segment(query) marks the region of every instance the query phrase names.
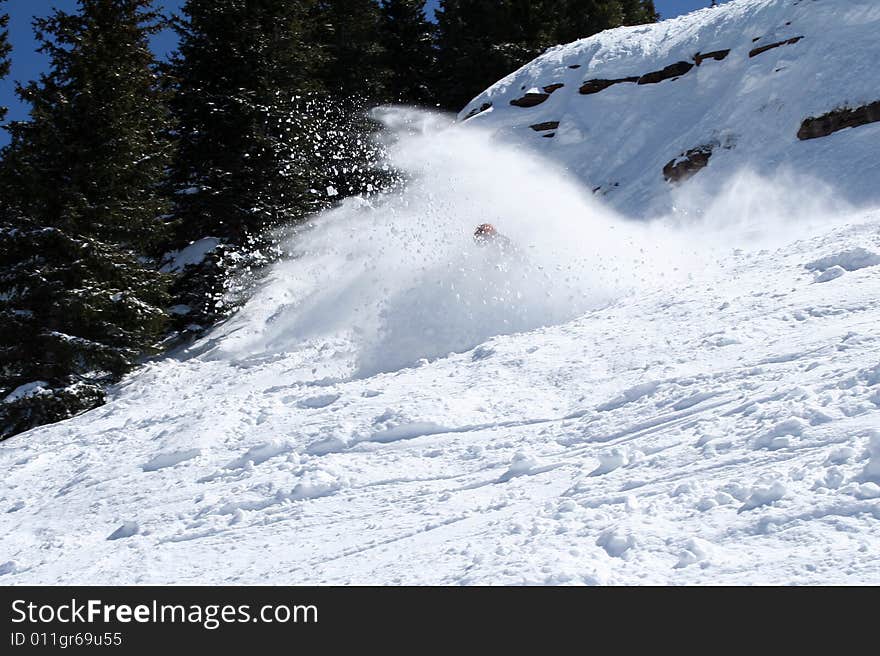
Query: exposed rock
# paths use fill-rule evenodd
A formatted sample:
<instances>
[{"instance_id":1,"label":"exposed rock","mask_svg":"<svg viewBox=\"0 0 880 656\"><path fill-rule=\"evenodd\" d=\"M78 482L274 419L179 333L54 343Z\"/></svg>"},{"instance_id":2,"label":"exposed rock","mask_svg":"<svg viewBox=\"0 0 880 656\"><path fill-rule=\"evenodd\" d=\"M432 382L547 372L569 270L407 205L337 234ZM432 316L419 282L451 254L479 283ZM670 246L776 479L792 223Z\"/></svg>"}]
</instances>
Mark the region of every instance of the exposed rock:
<instances>
[{"instance_id":1,"label":"exposed rock","mask_svg":"<svg viewBox=\"0 0 880 656\"><path fill-rule=\"evenodd\" d=\"M805 37L801 36L798 36L786 40L773 43L753 49L749 53L749 57L751 58L769 50L786 45L796 44Z\"/></svg>"},{"instance_id":2,"label":"exposed rock","mask_svg":"<svg viewBox=\"0 0 880 656\"><path fill-rule=\"evenodd\" d=\"M565 85L561 83L556 83L543 87L543 93L537 92L530 92L519 98L510 101L511 105L520 107L529 108L540 104L546 101L553 92Z\"/></svg>"},{"instance_id":3,"label":"exposed rock","mask_svg":"<svg viewBox=\"0 0 880 656\"><path fill-rule=\"evenodd\" d=\"M587 95L597 93L613 85L626 82L635 83L639 81L639 76L631 77L613 79L595 79L589 80L583 83L579 90L579 94Z\"/></svg>"},{"instance_id":4,"label":"exposed rock","mask_svg":"<svg viewBox=\"0 0 880 656\"><path fill-rule=\"evenodd\" d=\"M491 102L484 102L479 108L475 108L470 111L464 118L465 121L493 107Z\"/></svg>"},{"instance_id":5,"label":"exposed rock","mask_svg":"<svg viewBox=\"0 0 880 656\"><path fill-rule=\"evenodd\" d=\"M567 66L571 69L577 69L581 67L580 63Z\"/></svg>"},{"instance_id":6,"label":"exposed rock","mask_svg":"<svg viewBox=\"0 0 880 656\"><path fill-rule=\"evenodd\" d=\"M615 188L619 188L620 184L619 182L613 182L604 187L601 185L597 186L592 189L592 193L602 195L602 196L606 195Z\"/></svg>"},{"instance_id":7,"label":"exposed rock","mask_svg":"<svg viewBox=\"0 0 880 656\"><path fill-rule=\"evenodd\" d=\"M555 137L555 132L552 132L542 135L544 138L551 138Z\"/></svg>"},{"instance_id":8,"label":"exposed rock","mask_svg":"<svg viewBox=\"0 0 880 656\"><path fill-rule=\"evenodd\" d=\"M680 61L668 66L659 71L652 72L644 75L639 78L637 84L641 85L658 83L667 79L678 77L687 73L694 67L694 64L684 61Z\"/></svg>"},{"instance_id":9,"label":"exposed rock","mask_svg":"<svg viewBox=\"0 0 880 656\"><path fill-rule=\"evenodd\" d=\"M694 175L700 170L706 167L713 151L713 145L703 145L685 152L680 155L666 164L663 169L663 175L667 182L674 183L678 183L688 179Z\"/></svg>"},{"instance_id":10,"label":"exposed rock","mask_svg":"<svg viewBox=\"0 0 880 656\"><path fill-rule=\"evenodd\" d=\"M550 94L544 93L536 93L528 93L521 97L510 101L511 105L519 107L528 108L533 107L542 103L548 99Z\"/></svg>"},{"instance_id":11,"label":"exposed rock","mask_svg":"<svg viewBox=\"0 0 880 656\"><path fill-rule=\"evenodd\" d=\"M550 121L546 122L534 124L530 126L532 130L538 131L542 131L553 130L557 129L559 125L559 121Z\"/></svg>"},{"instance_id":12,"label":"exposed rock","mask_svg":"<svg viewBox=\"0 0 880 656\"><path fill-rule=\"evenodd\" d=\"M666 67L661 70L648 73L644 75L612 79L593 79L585 81L579 89L579 94L586 95L598 93L616 84L625 83L636 83L640 85L659 83L664 80L680 77L690 71L695 64L685 61L680 61ZM697 66L707 59L720 61L726 58L730 52L730 48L706 53L697 53L693 59Z\"/></svg>"},{"instance_id":13,"label":"exposed rock","mask_svg":"<svg viewBox=\"0 0 880 656\"><path fill-rule=\"evenodd\" d=\"M705 53L698 52L694 57L695 65L700 66L704 60L710 59L720 61L726 58L730 54L730 49L726 49Z\"/></svg>"},{"instance_id":14,"label":"exposed rock","mask_svg":"<svg viewBox=\"0 0 880 656\"><path fill-rule=\"evenodd\" d=\"M843 129L856 127L880 121L880 100L873 103L856 108L841 108L818 117L811 117L804 120L797 134L799 140L805 140L824 137Z\"/></svg>"}]
</instances>

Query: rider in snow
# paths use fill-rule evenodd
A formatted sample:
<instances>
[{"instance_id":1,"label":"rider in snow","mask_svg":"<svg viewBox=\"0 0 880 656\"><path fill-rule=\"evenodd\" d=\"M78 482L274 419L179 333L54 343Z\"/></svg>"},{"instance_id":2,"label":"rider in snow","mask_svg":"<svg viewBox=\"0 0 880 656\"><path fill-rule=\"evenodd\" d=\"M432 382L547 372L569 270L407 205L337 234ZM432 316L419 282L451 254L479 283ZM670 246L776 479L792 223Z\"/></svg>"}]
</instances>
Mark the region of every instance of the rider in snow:
<instances>
[{"instance_id":1,"label":"rider in snow","mask_svg":"<svg viewBox=\"0 0 880 656\"><path fill-rule=\"evenodd\" d=\"M510 251L512 244L510 239L498 232L496 228L491 223L485 223L476 227L474 234L474 239L476 244L481 247L488 246L493 246L499 248L503 251Z\"/></svg>"}]
</instances>

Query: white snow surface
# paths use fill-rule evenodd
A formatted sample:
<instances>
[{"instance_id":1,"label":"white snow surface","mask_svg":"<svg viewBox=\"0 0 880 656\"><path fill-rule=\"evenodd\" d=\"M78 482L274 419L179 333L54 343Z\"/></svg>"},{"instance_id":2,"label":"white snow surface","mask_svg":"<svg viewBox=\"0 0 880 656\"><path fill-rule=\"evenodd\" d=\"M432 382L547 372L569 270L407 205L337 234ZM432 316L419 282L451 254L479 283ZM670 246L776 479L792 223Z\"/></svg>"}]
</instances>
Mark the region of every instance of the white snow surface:
<instances>
[{"instance_id":1,"label":"white snow surface","mask_svg":"<svg viewBox=\"0 0 880 656\"><path fill-rule=\"evenodd\" d=\"M878 74L863 65L866 48L875 54L879 6L872 2L738 0L654 26L617 30L553 51L487 92L497 100L510 86L543 87L555 65L584 79L656 70L696 50L735 47L725 61L710 61L678 80L580 96L566 86L537 108L496 107L459 127L440 117L395 109L380 116L394 137L389 162L410 177L403 191L343 202L289 242L290 257L273 269L245 308L188 350L148 364L124 380L101 409L0 442L0 583L556 584L880 583L880 205L876 199L878 123L808 142L793 138L801 119L841 100L871 102ZM655 101L610 100L606 111L628 128L593 130L579 141L522 137L517 112L563 120L549 103L591 102L624 94L655 94ZM714 122L740 126L735 146L671 194L659 171L665 162L702 140L686 130ZM805 40L769 52L760 67L741 58L753 35L787 33L786 20ZM477 247L471 237L475 225L489 221L514 243L513 248ZM590 190L602 159L619 186L600 201ZM823 87L801 69L803 58L822 67ZM783 57L801 83L773 72ZM691 123L672 121L665 111L685 113ZM575 55L583 69L566 68Z\"/></svg>"},{"instance_id":2,"label":"white snow surface","mask_svg":"<svg viewBox=\"0 0 880 656\"><path fill-rule=\"evenodd\" d=\"M166 273L177 272L182 270L191 265L195 265L201 263L210 252L217 248L221 240L213 237L206 237L195 241L178 251L172 251L165 255L161 270Z\"/></svg>"},{"instance_id":3,"label":"white snow surface","mask_svg":"<svg viewBox=\"0 0 880 656\"><path fill-rule=\"evenodd\" d=\"M28 398L39 394L45 391L49 388L49 383L45 381L33 381L19 386L5 397L4 402L13 402L24 398Z\"/></svg>"}]
</instances>

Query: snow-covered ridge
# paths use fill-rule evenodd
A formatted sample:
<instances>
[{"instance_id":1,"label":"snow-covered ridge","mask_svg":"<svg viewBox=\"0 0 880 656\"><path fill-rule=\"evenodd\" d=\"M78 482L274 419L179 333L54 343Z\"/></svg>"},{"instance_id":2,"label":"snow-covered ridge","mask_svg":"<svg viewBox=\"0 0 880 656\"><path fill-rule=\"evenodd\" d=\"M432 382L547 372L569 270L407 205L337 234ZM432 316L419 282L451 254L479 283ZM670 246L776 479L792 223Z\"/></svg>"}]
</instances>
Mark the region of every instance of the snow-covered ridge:
<instances>
[{"instance_id":1,"label":"snow-covered ridge","mask_svg":"<svg viewBox=\"0 0 880 656\"><path fill-rule=\"evenodd\" d=\"M819 180L853 203L871 202L880 197L880 170L875 164L880 145L880 41L880 4L873 0L738 0L652 25L620 28L553 49L486 90L462 111L459 118L526 144L565 166L620 211L639 216L667 212L684 187L697 184L710 193L745 167L762 176L783 172Z\"/></svg>"}]
</instances>

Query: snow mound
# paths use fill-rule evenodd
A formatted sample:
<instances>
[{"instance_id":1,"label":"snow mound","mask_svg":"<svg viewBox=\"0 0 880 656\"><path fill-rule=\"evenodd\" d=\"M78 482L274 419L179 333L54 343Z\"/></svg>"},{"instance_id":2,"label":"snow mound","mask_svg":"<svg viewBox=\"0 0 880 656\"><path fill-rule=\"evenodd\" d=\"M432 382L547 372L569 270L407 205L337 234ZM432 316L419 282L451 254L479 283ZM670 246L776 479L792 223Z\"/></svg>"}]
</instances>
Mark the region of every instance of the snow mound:
<instances>
[{"instance_id":1,"label":"snow mound","mask_svg":"<svg viewBox=\"0 0 880 656\"><path fill-rule=\"evenodd\" d=\"M839 265L834 265L824 270L815 277L815 282L820 283L829 282L838 278L846 274L847 270Z\"/></svg>"},{"instance_id":2,"label":"snow mound","mask_svg":"<svg viewBox=\"0 0 880 656\"><path fill-rule=\"evenodd\" d=\"M868 461L865 466L863 474L868 482L880 483L880 430L873 430L870 435L870 439L868 447Z\"/></svg>"},{"instance_id":3,"label":"snow mound","mask_svg":"<svg viewBox=\"0 0 880 656\"><path fill-rule=\"evenodd\" d=\"M217 248L220 243L218 238L210 237L206 237L193 242L184 248L178 251L171 251L164 256L161 271L168 273L177 272L181 271L188 266L200 264L207 256Z\"/></svg>"},{"instance_id":4,"label":"snow mound","mask_svg":"<svg viewBox=\"0 0 880 656\"><path fill-rule=\"evenodd\" d=\"M16 388L4 398L3 402L10 403L26 398L38 395L44 392L51 392L51 388L50 383L43 381L34 381L19 386Z\"/></svg>"},{"instance_id":5,"label":"snow mound","mask_svg":"<svg viewBox=\"0 0 880 656\"><path fill-rule=\"evenodd\" d=\"M112 541L129 538L139 533L140 529L136 521L125 521L116 530L107 537L107 541Z\"/></svg>"},{"instance_id":6,"label":"snow mound","mask_svg":"<svg viewBox=\"0 0 880 656\"><path fill-rule=\"evenodd\" d=\"M880 255L861 247L859 247L820 258L805 265L808 270L821 272L825 272L830 269L837 267L846 271L854 271L868 267L880 265Z\"/></svg>"},{"instance_id":7,"label":"snow mound","mask_svg":"<svg viewBox=\"0 0 880 656\"><path fill-rule=\"evenodd\" d=\"M188 449L186 450L160 454L155 456L142 466L143 471L147 472L156 471L169 467L175 466L181 463L201 455L201 449Z\"/></svg>"}]
</instances>

